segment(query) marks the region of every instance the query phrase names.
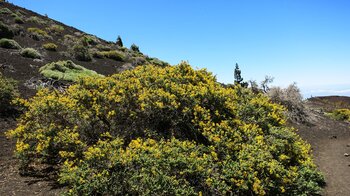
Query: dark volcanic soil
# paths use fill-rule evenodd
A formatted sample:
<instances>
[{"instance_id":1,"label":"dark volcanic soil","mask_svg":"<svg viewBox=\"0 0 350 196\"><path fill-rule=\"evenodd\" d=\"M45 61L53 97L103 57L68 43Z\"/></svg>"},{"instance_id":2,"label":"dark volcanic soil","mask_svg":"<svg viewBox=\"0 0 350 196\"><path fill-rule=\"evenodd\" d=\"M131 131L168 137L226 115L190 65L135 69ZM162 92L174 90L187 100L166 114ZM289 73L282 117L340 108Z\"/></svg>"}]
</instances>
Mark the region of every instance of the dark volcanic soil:
<instances>
[{"instance_id":1,"label":"dark volcanic soil","mask_svg":"<svg viewBox=\"0 0 350 196\"><path fill-rule=\"evenodd\" d=\"M50 179L46 176L20 176L18 168L19 167L18 162L14 156L13 153L15 146L15 141L7 139L4 134L6 130L14 128L16 124L15 120L12 118L0 118L0 196L18 195L22 195L26 196L31 195L58 195L63 190L57 186L56 182Z\"/></svg>"},{"instance_id":2,"label":"dark volcanic soil","mask_svg":"<svg viewBox=\"0 0 350 196\"><path fill-rule=\"evenodd\" d=\"M304 125L296 124L292 125L300 130L298 132L302 138L310 143L312 148L315 161L319 168L324 173L327 184L325 188L324 195L350 195L350 156L348 157L343 154L347 153L350 154L350 123L336 121L324 115L324 111L332 107L335 102L339 104L339 100L341 100L342 104L349 103L350 99L349 97L324 97L319 99L314 98L306 102L306 108L308 109L309 121L312 124L308 126ZM328 104L320 104L320 100L324 101Z\"/></svg>"}]
</instances>

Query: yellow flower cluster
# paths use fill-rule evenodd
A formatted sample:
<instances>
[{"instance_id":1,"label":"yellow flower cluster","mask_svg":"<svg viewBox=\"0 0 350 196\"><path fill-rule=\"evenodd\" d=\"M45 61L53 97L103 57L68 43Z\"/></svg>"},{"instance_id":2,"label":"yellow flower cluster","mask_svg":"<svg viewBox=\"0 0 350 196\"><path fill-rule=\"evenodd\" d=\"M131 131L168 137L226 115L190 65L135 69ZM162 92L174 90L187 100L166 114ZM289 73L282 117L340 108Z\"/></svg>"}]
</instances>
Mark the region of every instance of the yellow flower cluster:
<instances>
[{"instance_id":1,"label":"yellow flower cluster","mask_svg":"<svg viewBox=\"0 0 350 196\"><path fill-rule=\"evenodd\" d=\"M319 193L323 178L312 161L310 154L310 147L295 134L293 130L285 126L282 106L271 103L268 98L261 94L257 95L250 90L239 86L224 87L216 81L214 76L205 70L194 70L186 62L176 66L163 68L152 66L143 66L108 77L100 78L87 78L72 86L64 93L42 89L33 98L26 102L28 110L21 118L17 128L7 133L17 139L17 154L27 162L51 161L60 166L60 181L69 185L71 189L71 194L114 195L137 194L150 195L245 195L249 194L262 195L277 195L287 191L296 194L314 194Z\"/></svg>"}]
</instances>

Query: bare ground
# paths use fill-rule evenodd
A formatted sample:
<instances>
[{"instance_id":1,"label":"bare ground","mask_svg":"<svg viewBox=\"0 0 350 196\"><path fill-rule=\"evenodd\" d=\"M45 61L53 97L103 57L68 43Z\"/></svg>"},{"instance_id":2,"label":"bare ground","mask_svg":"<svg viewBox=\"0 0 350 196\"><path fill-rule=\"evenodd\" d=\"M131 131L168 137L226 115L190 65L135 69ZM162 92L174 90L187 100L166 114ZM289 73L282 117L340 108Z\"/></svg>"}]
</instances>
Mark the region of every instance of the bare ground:
<instances>
[{"instance_id":1,"label":"bare ground","mask_svg":"<svg viewBox=\"0 0 350 196\"><path fill-rule=\"evenodd\" d=\"M336 121L324 115L324 109L320 106L318 102L307 102L306 105L309 117L309 125L294 124L293 126L297 128L300 136L311 144L315 161L321 171L324 173L326 181L326 186L324 191L324 195L350 195L350 156L348 157L343 154L347 153L350 154L350 124L345 122Z\"/></svg>"},{"instance_id":2,"label":"bare ground","mask_svg":"<svg viewBox=\"0 0 350 196\"><path fill-rule=\"evenodd\" d=\"M39 175L33 176L21 176L18 169L19 165L17 160L14 156L13 153L15 146L15 141L7 139L4 133L6 130L14 128L16 124L15 120L12 118L0 118L0 195L6 196L15 195L21 195L25 196L32 195L59 195L63 188L58 187L56 182L47 176Z\"/></svg>"}]
</instances>

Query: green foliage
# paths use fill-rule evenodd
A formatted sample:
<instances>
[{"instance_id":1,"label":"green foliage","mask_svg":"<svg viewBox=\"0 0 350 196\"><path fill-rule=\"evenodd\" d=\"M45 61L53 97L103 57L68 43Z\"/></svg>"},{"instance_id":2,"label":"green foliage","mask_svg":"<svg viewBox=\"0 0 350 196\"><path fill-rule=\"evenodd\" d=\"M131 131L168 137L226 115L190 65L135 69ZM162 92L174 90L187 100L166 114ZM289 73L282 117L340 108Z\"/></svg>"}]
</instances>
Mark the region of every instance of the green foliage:
<instances>
[{"instance_id":1,"label":"green foliage","mask_svg":"<svg viewBox=\"0 0 350 196\"><path fill-rule=\"evenodd\" d=\"M27 21L28 22L36 23L37 24L42 25L46 25L47 23L47 21L36 16L31 16L33 17L28 18Z\"/></svg>"},{"instance_id":2,"label":"green foliage","mask_svg":"<svg viewBox=\"0 0 350 196\"><path fill-rule=\"evenodd\" d=\"M6 8L2 8L1 10L0 8L0 14L7 15L9 15L13 13L10 9Z\"/></svg>"},{"instance_id":3,"label":"green foliage","mask_svg":"<svg viewBox=\"0 0 350 196\"><path fill-rule=\"evenodd\" d=\"M240 70L238 65L236 62L234 73L234 83L237 84L241 84L243 80L243 78L241 76L241 70Z\"/></svg>"},{"instance_id":4,"label":"green foliage","mask_svg":"<svg viewBox=\"0 0 350 196\"><path fill-rule=\"evenodd\" d=\"M335 110L329 114L332 117L337 120L346 121L350 122L350 109L337 109Z\"/></svg>"},{"instance_id":5,"label":"green foliage","mask_svg":"<svg viewBox=\"0 0 350 196\"><path fill-rule=\"evenodd\" d=\"M57 51L58 46L56 44L52 43L47 43L43 45L43 48L50 51Z\"/></svg>"},{"instance_id":6,"label":"green foliage","mask_svg":"<svg viewBox=\"0 0 350 196\"><path fill-rule=\"evenodd\" d=\"M78 42L78 38L77 38L74 36L67 34L68 35L64 35L64 45L71 46L77 43Z\"/></svg>"},{"instance_id":7,"label":"green foliage","mask_svg":"<svg viewBox=\"0 0 350 196\"><path fill-rule=\"evenodd\" d=\"M60 34L65 30L63 26L54 24L49 27L45 29L49 30L48 31L58 35Z\"/></svg>"},{"instance_id":8,"label":"green foliage","mask_svg":"<svg viewBox=\"0 0 350 196\"><path fill-rule=\"evenodd\" d=\"M18 127L6 134L17 139L16 151L24 166L29 164L50 163L59 166L60 182L68 185L70 189L66 194L75 195L202 195L314 195L320 193L323 178L312 161L310 147L290 128L286 127L282 106L271 103L268 98L261 94L256 94L238 85L231 88L225 88L215 80L214 76L205 70L194 71L186 62L179 65L162 68L155 66L142 66L106 78L85 78L62 93L45 89L40 90L37 95L27 102L28 110L19 121Z\"/></svg>"},{"instance_id":9,"label":"green foliage","mask_svg":"<svg viewBox=\"0 0 350 196\"><path fill-rule=\"evenodd\" d=\"M7 78L5 78L0 72L0 115L4 115L12 109L12 101L19 96L19 94L17 88L16 83L14 80Z\"/></svg>"},{"instance_id":10,"label":"green foliage","mask_svg":"<svg viewBox=\"0 0 350 196\"><path fill-rule=\"evenodd\" d=\"M21 55L21 56L29 58L38 59L42 58L41 57L41 54L36 50L32 48L26 48L22 49L20 53Z\"/></svg>"},{"instance_id":11,"label":"green foliage","mask_svg":"<svg viewBox=\"0 0 350 196\"><path fill-rule=\"evenodd\" d=\"M0 21L0 38L7 38L12 39L14 37L14 33L11 28L7 25Z\"/></svg>"},{"instance_id":12,"label":"green foliage","mask_svg":"<svg viewBox=\"0 0 350 196\"><path fill-rule=\"evenodd\" d=\"M85 36L81 37L81 42L84 43L86 44L84 45L97 45L99 42L98 38L96 36L88 35L83 35Z\"/></svg>"},{"instance_id":13,"label":"green foliage","mask_svg":"<svg viewBox=\"0 0 350 196\"><path fill-rule=\"evenodd\" d=\"M110 47L111 46L101 44L99 44L95 47L99 50L102 51L109 51L113 49Z\"/></svg>"},{"instance_id":14,"label":"green foliage","mask_svg":"<svg viewBox=\"0 0 350 196\"><path fill-rule=\"evenodd\" d=\"M139 47L135 44L132 44L130 47L130 48L133 52L140 53Z\"/></svg>"},{"instance_id":15,"label":"green foliage","mask_svg":"<svg viewBox=\"0 0 350 196\"><path fill-rule=\"evenodd\" d=\"M15 23L19 24L23 24L24 23L24 19L23 21L22 17L18 16L15 16L14 21L15 19Z\"/></svg>"},{"instance_id":16,"label":"green foliage","mask_svg":"<svg viewBox=\"0 0 350 196\"><path fill-rule=\"evenodd\" d=\"M112 59L118 61L125 61L126 57L124 54L124 53L114 50L110 51L108 51L96 52L95 56L98 58L102 57Z\"/></svg>"},{"instance_id":17,"label":"green foliage","mask_svg":"<svg viewBox=\"0 0 350 196\"><path fill-rule=\"evenodd\" d=\"M28 28L27 30L30 34L31 37L35 40L40 40L44 38L51 38L46 31L43 30L38 28Z\"/></svg>"},{"instance_id":18,"label":"green foliage","mask_svg":"<svg viewBox=\"0 0 350 196\"><path fill-rule=\"evenodd\" d=\"M47 64L39 69L39 72L45 77L54 79L61 80L76 82L85 77L102 77L102 75L97 74L95 71L89 70L79 65L74 64L72 61L68 60L69 61L62 61L54 62Z\"/></svg>"},{"instance_id":19,"label":"green foliage","mask_svg":"<svg viewBox=\"0 0 350 196\"><path fill-rule=\"evenodd\" d=\"M116 41L116 45L120 47L123 47L123 43L121 38L122 37L118 36Z\"/></svg>"},{"instance_id":20,"label":"green foliage","mask_svg":"<svg viewBox=\"0 0 350 196\"><path fill-rule=\"evenodd\" d=\"M92 56L89 51L88 47L84 45L79 42L78 43L74 45L72 49L72 53L75 59L81 61L90 61L92 60Z\"/></svg>"},{"instance_id":21,"label":"green foliage","mask_svg":"<svg viewBox=\"0 0 350 196\"><path fill-rule=\"evenodd\" d=\"M65 183L72 184L73 186L68 195L124 195L128 194L133 195L198 195L194 185L198 185L201 190L210 192L207 188L206 181L211 182L205 177L210 177L210 172L213 171L214 161L218 155L211 154L209 148L202 145L196 145L196 143L187 141L180 141L174 138L168 141L162 140L158 142L151 139L144 140L140 139L132 140L125 150L123 144L123 140L119 139L112 140L98 141L96 145L88 148L84 153L84 161L79 163L78 167L72 167L73 162L66 161L63 167L60 177L60 182Z\"/></svg>"},{"instance_id":22,"label":"green foliage","mask_svg":"<svg viewBox=\"0 0 350 196\"><path fill-rule=\"evenodd\" d=\"M0 39L0 47L10 49L19 49L22 47L14 40L5 38L1 38L3 39Z\"/></svg>"},{"instance_id":23,"label":"green foliage","mask_svg":"<svg viewBox=\"0 0 350 196\"><path fill-rule=\"evenodd\" d=\"M168 66L170 65L166 62L162 61L157 58L147 58L147 59L150 64L162 67Z\"/></svg>"}]
</instances>

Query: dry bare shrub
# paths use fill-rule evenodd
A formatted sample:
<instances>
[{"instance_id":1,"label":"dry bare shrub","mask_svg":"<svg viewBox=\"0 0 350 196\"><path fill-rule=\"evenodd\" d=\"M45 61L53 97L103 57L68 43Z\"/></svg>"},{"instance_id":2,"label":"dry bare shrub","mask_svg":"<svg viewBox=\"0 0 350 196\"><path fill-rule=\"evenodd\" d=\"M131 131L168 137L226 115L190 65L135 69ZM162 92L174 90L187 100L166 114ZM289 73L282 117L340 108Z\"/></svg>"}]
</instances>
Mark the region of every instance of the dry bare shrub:
<instances>
[{"instance_id":1,"label":"dry bare shrub","mask_svg":"<svg viewBox=\"0 0 350 196\"><path fill-rule=\"evenodd\" d=\"M299 122L305 122L306 115L305 110L303 103L303 98L300 92L300 90L297 86L296 83L292 83L294 84L290 84L287 88L274 87L270 88L267 94L273 102L278 103L282 105L286 108L288 112L287 113L288 118L294 121Z\"/></svg>"}]
</instances>

